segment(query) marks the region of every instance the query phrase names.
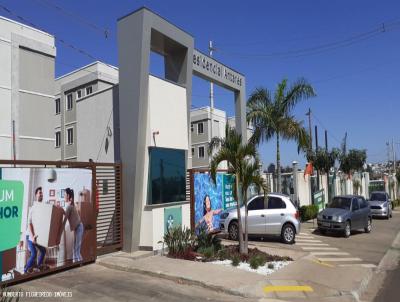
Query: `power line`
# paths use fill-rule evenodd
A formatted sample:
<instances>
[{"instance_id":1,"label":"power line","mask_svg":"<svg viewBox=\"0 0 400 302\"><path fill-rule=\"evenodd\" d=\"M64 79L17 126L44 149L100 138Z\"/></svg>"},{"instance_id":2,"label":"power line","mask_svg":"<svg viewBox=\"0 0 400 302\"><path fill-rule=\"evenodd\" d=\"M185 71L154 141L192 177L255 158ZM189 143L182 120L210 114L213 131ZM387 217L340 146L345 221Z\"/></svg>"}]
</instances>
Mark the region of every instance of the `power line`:
<instances>
[{"instance_id":1,"label":"power line","mask_svg":"<svg viewBox=\"0 0 400 302\"><path fill-rule=\"evenodd\" d=\"M55 35L54 34L54 38L64 46L74 50L75 51L80 54L90 58L91 59L97 61L96 57L92 55L84 49L77 47L63 39L59 38ZM8 8L1 4L0 3L0 8L9 14L17 18L21 21L33 27L43 31L48 32L30 21L27 19L19 15Z\"/></svg>"},{"instance_id":2,"label":"power line","mask_svg":"<svg viewBox=\"0 0 400 302\"><path fill-rule=\"evenodd\" d=\"M323 129L327 131L330 136L338 143L341 144L340 140L336 138L335 134L334 136L330 131L329 132L326 126L325 128L325 126L318 118L315 114L316 113L312 113L312 115L316 121L320 124Z\"/></svg>"},{"instance_id":3,"label":"power line","mask_svg":"<svg viewBox=\"0 0 400 302\"><path fill-rule=\"evenodd\" d=\"M95 24L76 14L65 9L60 6L55 4L50 1L46 0L34 0L38 3L44 6L51 8L68 17L69 17L77 22L86 26L93 30L98 32L102 34L106 39L108 38L110 34L109 30L101 27Z\"/></svg>"},{"instance_id":4,"label":"power line","mask_svg":"<svg viewBox=\"0 0 400 302\"><path fill-rule=\"evenodd\" d=\"M327 51L331 51L339 48L348 47L352 45L375 37L389 31L396 30L396 28L400 26L400 21L396 21L388 24L384 23L380 26L368 31L357 34L344 39L331 42L310 47L301 49L291 50L279 52L253 54L247 53L241 53L227 52L221 49L220 52L229 55L245 58L290 58L307 56L322 53Z\"/></svg>"}]
</instances>

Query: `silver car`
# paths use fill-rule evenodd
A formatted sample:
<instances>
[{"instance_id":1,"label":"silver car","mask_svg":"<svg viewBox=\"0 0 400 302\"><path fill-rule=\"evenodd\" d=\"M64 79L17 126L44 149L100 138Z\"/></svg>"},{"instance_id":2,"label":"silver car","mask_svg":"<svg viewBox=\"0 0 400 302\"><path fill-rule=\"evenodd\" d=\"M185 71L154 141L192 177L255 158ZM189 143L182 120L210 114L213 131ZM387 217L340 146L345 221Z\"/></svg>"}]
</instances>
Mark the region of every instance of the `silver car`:
<instances>
[{"instance_id":1,"label":"silver car","mask_svg":"<svg viewBox=\"0 0 400 302\"><path fill-rule=\"evenodd\" d=\"M389 196L386 192L382 191L376 191L371 193L371 196L369 202L371 210L372 215L375 216L380 217L384 217L388 219L392 217L392 205Z\"/></svg>"},{"instance_id":2,"label":"silver car","mask_svg":"<svg viewBox=\"0 0 400 302\"><path fill-rule=\"evenodd\" d=\"M255 196L248 200L248 234L253 235L279 235L284 243L290 244L294 243L296 234L300 233L300 226L299 213L289 196L277 193L271 193L266 196L262 195ZM237 208L221 213L220 227L222 232L227 233L232 240L238 240L238 227ZM244 233L244 221L245 211L243 205L241 209L241 214L243 229Z\"/></svg>"}]
</instances>

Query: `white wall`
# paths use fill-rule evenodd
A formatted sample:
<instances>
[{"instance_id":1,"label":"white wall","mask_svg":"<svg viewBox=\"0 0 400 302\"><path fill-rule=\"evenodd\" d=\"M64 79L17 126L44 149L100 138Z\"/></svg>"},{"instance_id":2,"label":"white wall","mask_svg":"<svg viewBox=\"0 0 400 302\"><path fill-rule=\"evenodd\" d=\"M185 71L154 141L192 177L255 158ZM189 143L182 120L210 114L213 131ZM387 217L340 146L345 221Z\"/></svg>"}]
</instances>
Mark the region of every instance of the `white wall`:
<instances>
[{"instance_id":1,"label":"white wall","mask_svg":"<svg viewBox=\"0 0 400 302\"><path fill-rule=\"evenodd\" d=\"M186 97L186 89L182 87L152 76L149 76L149 106L150 128L148 135L150 135L150 146L180 149L188 150L188 129ZM155 143L153 139L153 132L155 132L159 130L159 134L155 136Z\"/></svg>"},{"instance_id":2,"label":"white wall","mask_svg":"<svg viewBox=\"0 0 400 302\"><path fill-rule=\"evenodd\" d=\"M106 90L92 95L76 103L77 135L76 139L77 149L77 161L87 161L90 159L100 162L114 162L114 137L113 116L112 112L113 108L113 89L111 88ZM109 145L107 154L105 150L105 138L109 139ZM111 130L111 136L108 136L107 129L106 131L108 125Z\"/></svg>"},{"instance_id":3,"label":"white wall","mask_svg":"<svg viewBox=\"0 0 400 302\"><path fill-rule=\"evenodd\" d=\"M143 125L146 129L147 143L146 147L155 146L159 147L179 149L187 151L189 146L188 141L188 129L186 97L186 89L153 76L149 76L149 106L148 110L149 116L147 125ZM164 230L164 208L177 205L164 204L164 206L151 208L151 206L145 209L147 202L147 190L148 180L146 176L143 182L142 216L141 217L140 240L139 246L143 247L152 247L153 250L161 249L163 245L156 243L163 240ZM182 219L182 223L190 227L190 204L182 204ZM144 165L146 170L144 175L148 176L149 159L148 152L146 152ZM152 135L154 131L159 131L159 135L155 135L155 142Z\"/></svg>"}]
</instances>

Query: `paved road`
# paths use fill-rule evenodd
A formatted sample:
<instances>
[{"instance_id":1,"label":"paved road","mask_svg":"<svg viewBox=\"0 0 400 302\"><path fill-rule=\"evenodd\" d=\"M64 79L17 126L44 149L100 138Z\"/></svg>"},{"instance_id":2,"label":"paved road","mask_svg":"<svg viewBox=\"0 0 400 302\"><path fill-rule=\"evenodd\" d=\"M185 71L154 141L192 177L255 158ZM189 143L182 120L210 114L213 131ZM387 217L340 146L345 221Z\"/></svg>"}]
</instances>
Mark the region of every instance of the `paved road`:
<instances>
[{"instance_id":1,"label":"paved road","mask_svg":"<svg viewBox=\"0 0 400 302\"><path fill-rule=\"evenodd\" d=\"M400 299L400 290L399 286L400 274L400 264L396 269L392 271L388 271L386 278L383 284L383 286L379 291L374 300L374 302L398 302Z\"/></svg>"},{"instance_id":2,"label":"paved road","mask_svg":"<svg viewBox=\"0 0 400 302\"><path fill-rule=\"evenodd\" d=\"M48 291L53 292L58 291L71 292L73 298L48 298L44 299L34 298L24 298L19 301L46 301L50 302L55 301L59 302L64 301L77 301L81 302L92 301L100 302L123 301L141 301L145 302L152 301L180 302L189 301L193 302L214 301L226 302L231 301L238 301L250 302L255 300L248 299L232 296L196 286L182 284L178 284L172 281L151 277L144 275L110 269L95 264L91 264L80 268L49 276L22 284L15 286L14 290L20 288L22 292L29 291Z\"/></svg>"},{"instance_id":3,"label":"paved road","mask_svg":"<svg viewBox=\"0 0 400 302\"><path fill-rule=\"evenodd\" d=\"M273 248L281 248L290 249L298 251L305 251L313 253L319 253L320 258L337 258L338 261L332 261L335 259L330 259L329 263L341 265L364 265L373 267L377 266L392 243L400 229L400 211L393 212L393 218L389 220L379 219L373 219L373 230L369 235L363 231L355 231L350 238L344 238L341 234L329 233L325 235L320 234L316 229L316 223L303 223L301 229L301 234L296 237L296 244L289 246L281 243L279 238L266 236L265 238L253 237L250 239L252 244ZM349 258L354 258L352 262Z\"/></svg>"}]
</instances>

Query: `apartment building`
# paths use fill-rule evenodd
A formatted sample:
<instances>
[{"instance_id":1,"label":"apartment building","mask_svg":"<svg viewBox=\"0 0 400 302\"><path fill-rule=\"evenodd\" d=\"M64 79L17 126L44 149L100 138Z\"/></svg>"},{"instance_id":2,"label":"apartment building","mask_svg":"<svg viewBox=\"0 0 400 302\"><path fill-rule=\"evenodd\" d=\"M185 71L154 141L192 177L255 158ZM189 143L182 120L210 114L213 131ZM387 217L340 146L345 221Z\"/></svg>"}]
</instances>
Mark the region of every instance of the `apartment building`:
<instances>
[{"instance_id":1,"label":"apartment building","mask_svg":"<svg viewBox=\"0 0 400 302\"><path fill-rule=\"evenodd\" d=\"M225 137L226 117L226 112L218 109L214 108L211 114L210 106L200 108L192 109L190 114L191 122L191 146L192 166L194 168L208 168L211 160L211 158L208 154L208 145L212 137Z\"/></svg>"},{"instance_id":2,"label":"apartment building","mask_svg":"<svg viewBox=\"0 0 400 302\"><path fill-rule=\"evenodd\" d=\"M56 79L56 98L54 102L53 111L55 123L54 131L55 143L55 149L59 151L59 159L69 161L87 161L90 159L101 162L114 162L114 138L118 130L118 126L114 126L115 119L113 114L114 108L118 108L118 68L101 62L95 62L73 71Z\"/></svg>"},{"instance_id":3,"label":"apartment building","mask_svg":"<svg viewBox=\"0 0 400 302\"><path fill-rule=\"evenodd\" d=\"M54 126L53 114L54 96L54 83L56 48L54 36L47 33L4 17L0 17L0 136L0 159L35 160L57 160L57 152L54 148L55 137L53 132Z\"/></svg>"},{"instance_id":4,"label":"apartment building","mask_svg":"<svg viewBox=\"0 0 400 302\"><path fill-rule=\"evenodd\" d=\"M251 125L247 125L246 131L247 133L247 139L250 139L253 134L254 130L254 127ZM227 120L228 125L232 128L235 128L236 126L235 117L229 117Z\"/></svg>"}]
</instances>

